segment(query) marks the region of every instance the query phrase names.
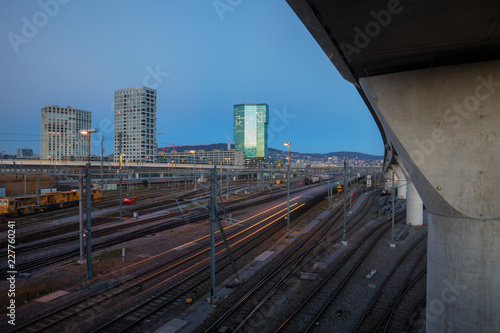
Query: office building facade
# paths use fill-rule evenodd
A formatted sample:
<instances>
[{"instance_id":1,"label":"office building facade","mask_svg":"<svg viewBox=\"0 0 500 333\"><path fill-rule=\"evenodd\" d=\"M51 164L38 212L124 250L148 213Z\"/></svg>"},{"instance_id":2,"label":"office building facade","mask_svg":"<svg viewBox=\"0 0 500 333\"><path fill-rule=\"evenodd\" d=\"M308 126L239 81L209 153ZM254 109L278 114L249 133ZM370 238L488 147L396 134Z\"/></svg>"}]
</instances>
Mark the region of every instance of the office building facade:
<instances>
[{"instance_id":1,"label":"office building facade","mask_svg":"<svg viewBox=\"0 0 500 333\"><path fill-rule=\"evenodd\" d=\"M18 159L27 158L33 158L34 156L33 150L30 148L17 148L16 158Z\"/></svg>"},{"instance_id":2,"label":"office building facade","mask_svg":"<svg viewBox=\"0 0 500 333\"><path fill-rule=\"evenodd\" d=\"M120 137L122 145L122 154L125 161L132 162L154 162L156 150L156 90L142 86L133 88L119 89L115 91L114 111L114 152L115 160L119 160L120 150Z\"/></svg>"},{"instance_id":3,"label":"office building facade","mask_svg":"<svg viewBox=\"0 0 500 333\"><path fill-rule=\"evenodd\" d=\"M266 104L240 104L238 105L234 105L233 130L233 135L235 143L235 149L238 151L243 151L245 158L267 158L268 138L269 106Z\"/></svg>"},{"instance_id":4,"label":"office building facade","mask_svg":"<svg viewBox=\"0 0 500 333\"><path fill-rule=\"evenodd\" d=\"M92 128L92 112L68 107L61 107L56 105L54 106L46 106L41 109L41 140L40 159L45 160L64 160L71 157L77 160L85 160L88 155L88 138L80 133L80 130Z\"/></svg>"},{"instance_id":5,"label":"office building facade","mask_svg":"<svg viewBox=\"0 0 500 333\"><path fill-rule=\"evenodd\" d=\"M228 166L244 166L244 157L242 151L237 151L233 149L227 150L215 150L209 151L199 150L191 152L187 151L180 152L176 151L166 153L160 151L156 157L156 161L159 163L184 164L212 165L221 166L219 165Z\"/></svg>"}]
</instances>

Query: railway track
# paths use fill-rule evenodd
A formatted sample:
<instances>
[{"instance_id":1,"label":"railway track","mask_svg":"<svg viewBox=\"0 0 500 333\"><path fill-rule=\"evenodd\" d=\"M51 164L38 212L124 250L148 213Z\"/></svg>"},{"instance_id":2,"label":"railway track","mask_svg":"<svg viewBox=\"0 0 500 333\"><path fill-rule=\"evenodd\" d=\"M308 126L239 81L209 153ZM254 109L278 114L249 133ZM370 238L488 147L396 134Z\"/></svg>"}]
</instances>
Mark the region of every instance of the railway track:
<instances>
[{"instance_id":1,"label":"railway track","mask_svg":"<svg viewBox=\"0 0 500 333\"><path fill-rule=\"evenodd\" d=\"M74 223L67 223L56 227L43 229L23 235L19 234L16 240L18 244L24 244L50 237L58 236L67 233L74 232L78 232L79 227L78 224L73 222ZM156 195L151 197L156 201L149 204L138 206L126 206L125 209L134 209L134 211L142 215L158 212L159 211L178 208L177 203L171 200L170 196L160 196ZM196 198L202 200L208 198L208 191L197 191L199 192L190 191L175 198L180 201L187 199ZM97 217L92 219L92 223L93 227L102 225L111 222L115 222L118 217L117 212L103 217ZM133 217L133 213L125 210L122 215L124 219L129 219ZM0 248L6 248L7 243L6 240L0 240ZM65 213L64 216L69 217L75 217L75 213ZM246 199L241 199L233 202L240 202ZM117 206L116 202L114 202L111 207ZM158 204L157 203L162 201L167 203ZM52 217L51 220L57 219L56 217ZM20 227L19 231L23 231ZM104 207L98 207L101 209Z\"/></svg>"},{"instance_id":2,"label":"railway track","mask_svg":"<svg viewBox=\"0 0 500 333\"><path fill-rule=\"evenodd\" d=\"M252 288L230 306L219 306L220 311L215 314L217 318L208 328L204 328L204 332L216 332L220 330L234 331L243 330L248 327L252 329L258 329L262 325L261 329L272 324L264 319L265 315L261 312L264 306L277 292L282 286L286 285L291 278L295 276L308 265L312 265L313 260L323 254L327 249L325 242L329 244L336 242L342 238L343 232L343 227L338 228L334 227L341 216L342 207L338 207L334 212L307 235L304 235L296 245L291 245L279 262L273 262L273 268L263 277L254 283ZM348 231L352 232L356 228L361 228L360 224L364 219L375 199L375 194L370 194L369 203L349 219Z\"/></svg>"},{"instance_id":3,"label":"railway track","mask_svg":"<svg viewBox=\"0 0 500 333\"><path fill-rule=\"evenodd\" d=\"M24 219L31 221L32 220L37 220L37 222L41 222L70 217L78 215L78 209L77 206L59 210L49 211L27 215L22 215L16 218L21 220ZM144 190L136 190L128 194L123 193L122 197L125 198L128 196L133 197L137 197L140 201L144 201L158 199L167 199L172 197L172 194L155 190L150 191ZM104 192L104 194L100 201L92 204L93 209L103 209L115 207L118 205L119 199L119 194L111 194ZM196 192L192 189L187 189L189 190L174 193L179 197L189 196L191 193ZM199 193L205 189L200 189L198 193Z\"/></svg>"},{"instance_id":4,"label":"railway track","mask_svg":"<svg viewBox=\"0 0 500 333\"><path fill-rule=\"evenodd\" d=\"M419 307L415 307L415 299L425 298L425 285L426 265L425 259L427 234L423 233L411 246L404 251L388 274L384 275L384 280L354 327L336 327L336 329L354 332L401 332L406 330L408 319ZM336 264L334 269L325 276L321 276L321 281L315 289L309 292L310 296L305 299L283 322L274 332L295 332L326 331L331 330L334 324L328 323L333 318L342 316L341 308L342 300L337 300L337 304L333 306L334 301L347 286L354 274L359 274L359 268L383 235L389 230L390 224L380 224L376 229L367 233L358 246L350 251L340 263ZM370 238L369 246L362 245ZM404 298L411 293L409 300Z\"/></svg>"},{"instance_id":5,"label":"railway track","mask_svg":"<svg viewBox=\"0 0 500 333\"><path fill-rule=\"evenodd\" d=\"M210 268L207 262L204 266L193 272L189 276L173 286L143 303L127 311L94 331L92 332L116 332L143 331L146 329L144 325L172 315L178 306L178 301L191 297L193 290L209 292L210 273L209 272ZM271 228L266 229L262 234L251 238L240 246L236 245L231 247L232 254L237 266L242 266L249 252L253 251L257 247L266 241L270 237L283 228L282 224L274 224ZM227 255L223 249L219 253L224 255L216 259L216 280L222 281L234 275L229 261ZM274 221L282 220L286 215L286 209L282 209L279 214L273 217ZM241 240L230 238L233 243L237 243ZM292 213L297 209L295 208Z\"/></svg>"},{"instance_id":6,"label":"railway track","mask_svg":"<svg viewBox=\"0 0 500 333\"><path fill-rule=\"evenodd\" d=\"M356 331L363 332L402 332L406 330L408 315L414 313L414 302L405 302L405 298L411 293L413 294L408 297L413 300L416 299L425 300L426 273L427 233L424 233L405 253L388 275L367 309L357 324ZM406 261L410 261L410 268L409 272L405 272L402 264ZM415 252L419 253L418 258L415 260L407 257Z\"/></svg>"},{"instance_id":7,"label":"railway track","mask_svg":"<svg viewBox=\"0 0 500 333\"><path fill-rule=\"evenodd\" d=\"M132 234L124 235L116 237L93 244L92 247L93 251L99 250L131 240L143 237L155 233L175 228L185 224L187 222L178 220L176 221L171 221L167 223L159 225L148 227L137 231ZM16 266L17 272L21 273L26 272L60 262L73 258L79 254L79 248L75 248L61 252L19 263ZM1 273L2 278L8 275L5 273Z\"/></svg>"},{"instance_id":8,"label":"railway track","mask_svg":"<svg viewBox=\"0 0 500 333\"><path fill-rule=\"evenodd\" d=\"M116 307L123 306L128 309L140 296L148 298L159 292L159 288L170 288L162 292L161 296L154 301L162 304L175 302L180 296L194 288L198 290L206 289L206 263L208 259L208 250L207 243L200 244L193 242L193 246L182 249L182 256L174 249L168 251L168 260L161 260L156 257L154 262L148 260L140 264L148 270L133 278L124 278L132 272L121 271L115 279L120 280L105 290L95 293L82 301L75 302L51 312L21 327L17 327L15 332L27 330L34 331L47 330L57 332L74 327L76 321L80 325L85 325L89 317L92 322L88 325L94 325L100 320L96 318L95 309L99 309L99 313L106 315L108 311L121 311ZM285 225L283 220L287 209L281 204L279 210L256 225L252 225L243 230L239 230L236 226L232 228L233 232L227 234L233 244L236 257L244 261L251 249L257 247ZM225 251L219 243L218 272L218 278L222 279L225 275L230 274ZM133 312L137 316L139 309ZM143 306L148 309L148 304ZM130 297L131 292L135 295ZM294 206L294 210L299 208ZM162 310L152 310L157 312ZM130 321L130 316L126 321Z\"/></svg>"},{"instance_id":9,"label":"railway track","mask_svg":"<svg viewBox=\"0 0 500 333\"><path fill-rule=\"evenodd\" d=\"M74 233L78 232L78 224L74 223L68 223L52 228L47 228L24 235L21 233L17 236L16 240L18 244L24 244L17 247L20 249L24 248L35 249L61 244L68 241L76 239L77 235L69 235L53 240L42 242L40 241L46 238L54 237L70 233ZM140 215L153 213L155 212L177 208L177 203L170 201L166 204L152 203L144 206L135 208L134 211L138 212ZM92 223L93 227L104 225L111 222L115 222L118 217L113 214L108 216L93 218ZM114 229L122 229L142 224L139 222L128 222L105 231L98 231L99 235L105 235L114 232ZM180 196L178 200L182 200L197 196L200 193L187 193ZM124 212L122 216L126 219L131 219L134 215L130 212ZM6 248L7 240L0 240L0 248ZM180 211L179 213L170 213L169 218L174 218L181 215ZM37 242L37 245L32 244L28 246L30 242ZM147 223L153 219L149 219L142 223ZM199 198L201 199L206 198L207 194ZM158 200L162 200L162 198L154 197ZM199 209L194 210L199 212Z\"/></svg>"},{"instance_id":10,"label":"railway track","mask_svg":"<svg viewBox=\"0 0 500 333\"><path fill-rule=\"evenodd\" d=\"M94 251L100 250L115 245L152 234L175 228L187 224L203 220L207 218L207 212L202 209L193 209L190 214L172 213L168 215L168 219L164 222L158 222L164 217L154 217L135 222L128 222L125 224L116 224L108 228L93 231L93 237L96 238L116 233L125 229L135 227L149 223L158 223L152 226L147 226L128 234L115 237L107 240L94 243L92 247ZM17 266L18 272L28 272L34 269L67 260L79 254L79 250L76 246L71 249L51 254L42 258L38 258L23 262L19 262ZM18 251L24 249L25 251L57 246L65 243L72 242L78 243L78 235L75 230L73 235L67 235L43 241L39 241L35 244L26 244L18 247ZM244 199L236 201L225 208L227 214L241 209L254 207L268 201L270 197L269 196L247 203ZM111 222L116 222L116 219L103 217L94 219L93 223L97 220L97 224L100 225ZM20 237L17 239L18 243L23 243L32 237L30 236L26 238ZM163 210L170 208L176 208L172 205L159 207L157 205L156 209ZM283 193L276 192L271 198L278 198L283 196ZM1 273L0 277L7 277L7 273Z\"/></svg>"},{"instance_id":11,"label":"railway track","mask_svg":"<svg viewBox=\"0 0 500 333\"><path fill-rule=\"evenodd\" d=\"M366 234L363 238L354 248L350 250L346 256L322 281L311 294L281 325L276 331L287 331L292 327L297 332L307 332L316 324L323 313L349 280L353 274L373 248L385 233L390 229L390 225L379 223L371 232ZM339 273L343 274L343 278L339 282L337 277Z\"/></svg>"},{"instance_id":12,"label":"railway track","mask_svg":"<svg viewBox=\"0 0 500 333\"><path fill-rule=\"evenodd\" d=\"M78 215L78 204L76 206L58 210L48 211L32 214L19 216L15 218L18 223L18 229L21 229L25 226L29 226L49 222L55 219L61 219L73 217ZM170 191L166 192L162 192L161 188L157 188L150 191L143 189L135 190L128 194L129 196L138 197L139 201L156 200L162 200L172 198L174 194L178 198L187 198L194 197L197 195L205 195L208 193L206 189L202 188L194 192L194 186L190 186L182 190L177 190L172 194ZM100 201L92 204L93 209L101 210L116 207L118 206L119 198L118 193L113 194L105 193ZM1 223L0 224L3 228L5 223L10 218L6 217L1 217L0 219ZM156 207L153 203L148 205L141 205L146 209L152 209ZM239 184L231 186L235 188L240 188L245 185ZM123 193L122 197L127 197L127 194Z\"/></svg>"}]
</instances>

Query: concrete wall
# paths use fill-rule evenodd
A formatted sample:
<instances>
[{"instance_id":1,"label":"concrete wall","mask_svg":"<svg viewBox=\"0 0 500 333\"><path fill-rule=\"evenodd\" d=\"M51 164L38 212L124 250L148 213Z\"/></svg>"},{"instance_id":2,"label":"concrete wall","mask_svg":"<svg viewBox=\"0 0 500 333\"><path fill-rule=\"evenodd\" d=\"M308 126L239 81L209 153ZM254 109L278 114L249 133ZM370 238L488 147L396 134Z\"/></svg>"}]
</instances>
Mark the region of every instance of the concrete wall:
<instances>
[{"instance_id":1,"label":"concrete wall","mask_svg":"<svg viewBox=\"0 0 500 333\"><path fill-rule=\"evenodd\" d=\"M429 214L429 223L427 275L427 332L500 332L500 221L459 218L450 218Z\"/></svg>"},{"instance_id":2,"label":"concrete wall","mask_svg":"<svg viewBox=\"0 0 500 333\"><path fill-rule=\"evenodd\" d=\"M500 106L500 61L443 67L378 76L359 80L383 128L389 143L388 156L396 152L426 206L429 216L427 295L427 332L489 332L500 331Z\"/></svg>"}]
</instances>

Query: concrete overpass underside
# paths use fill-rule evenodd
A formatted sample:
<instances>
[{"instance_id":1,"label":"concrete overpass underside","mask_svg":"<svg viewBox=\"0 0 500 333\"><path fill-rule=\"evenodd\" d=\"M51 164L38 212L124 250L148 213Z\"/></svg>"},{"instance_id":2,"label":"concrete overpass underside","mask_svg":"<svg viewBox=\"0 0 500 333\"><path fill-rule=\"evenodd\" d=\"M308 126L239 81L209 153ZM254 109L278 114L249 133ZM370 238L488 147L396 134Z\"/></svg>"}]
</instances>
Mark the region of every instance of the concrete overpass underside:
<instances>
[{"instance_id":1,"label":"concrete overpass underside","mask_svg":"<svg viewBox=\"0 0 500 333\"><path fill-rule=\"evenodd\" d=\"M355 85L378 125L385 145L385 168L399 163L418 192L429 214L427 305L427 332L487 332L500 331L500 25L500 1L484 0L424 0L390 1L286 0L345 79Z\"/></svg>"}]
</instances>

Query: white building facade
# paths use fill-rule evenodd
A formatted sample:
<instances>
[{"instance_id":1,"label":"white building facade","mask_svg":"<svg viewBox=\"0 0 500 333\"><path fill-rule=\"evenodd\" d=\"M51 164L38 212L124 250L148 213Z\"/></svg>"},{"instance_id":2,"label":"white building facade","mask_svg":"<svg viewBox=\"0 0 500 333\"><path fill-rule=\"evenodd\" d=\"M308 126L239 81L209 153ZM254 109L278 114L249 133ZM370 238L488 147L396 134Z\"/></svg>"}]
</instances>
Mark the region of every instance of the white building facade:
<instances>
[{"instance_id":1,"label":"white building facade","mask_svg":"<svg viewBox=\"0 0 500 333\"><path fill-rule=\"evenodd\" d=\"M119 160L120 150L120 138L121 140L121 152L123 159L129 162L154 162L156 150L156 90L142 86L133 88L119 89L115 91L114 112L114 152L115 160Z\"/></svg>"},{"instance_id":2,"label":"white building facade","mask_svg":"<svg viewBox=\"0 0 500 333\"><path fill-rule=\"evenodd\" d=\"M56 105L54 106L46 106L41 109L41 140L40 159L45 160L64 160L71 157L77 160L85 160L88 155L88 138L84 135L80 134L80 130L92 128L92 112L68 107L61 107Z\"/></svg>"}]
</instances>

